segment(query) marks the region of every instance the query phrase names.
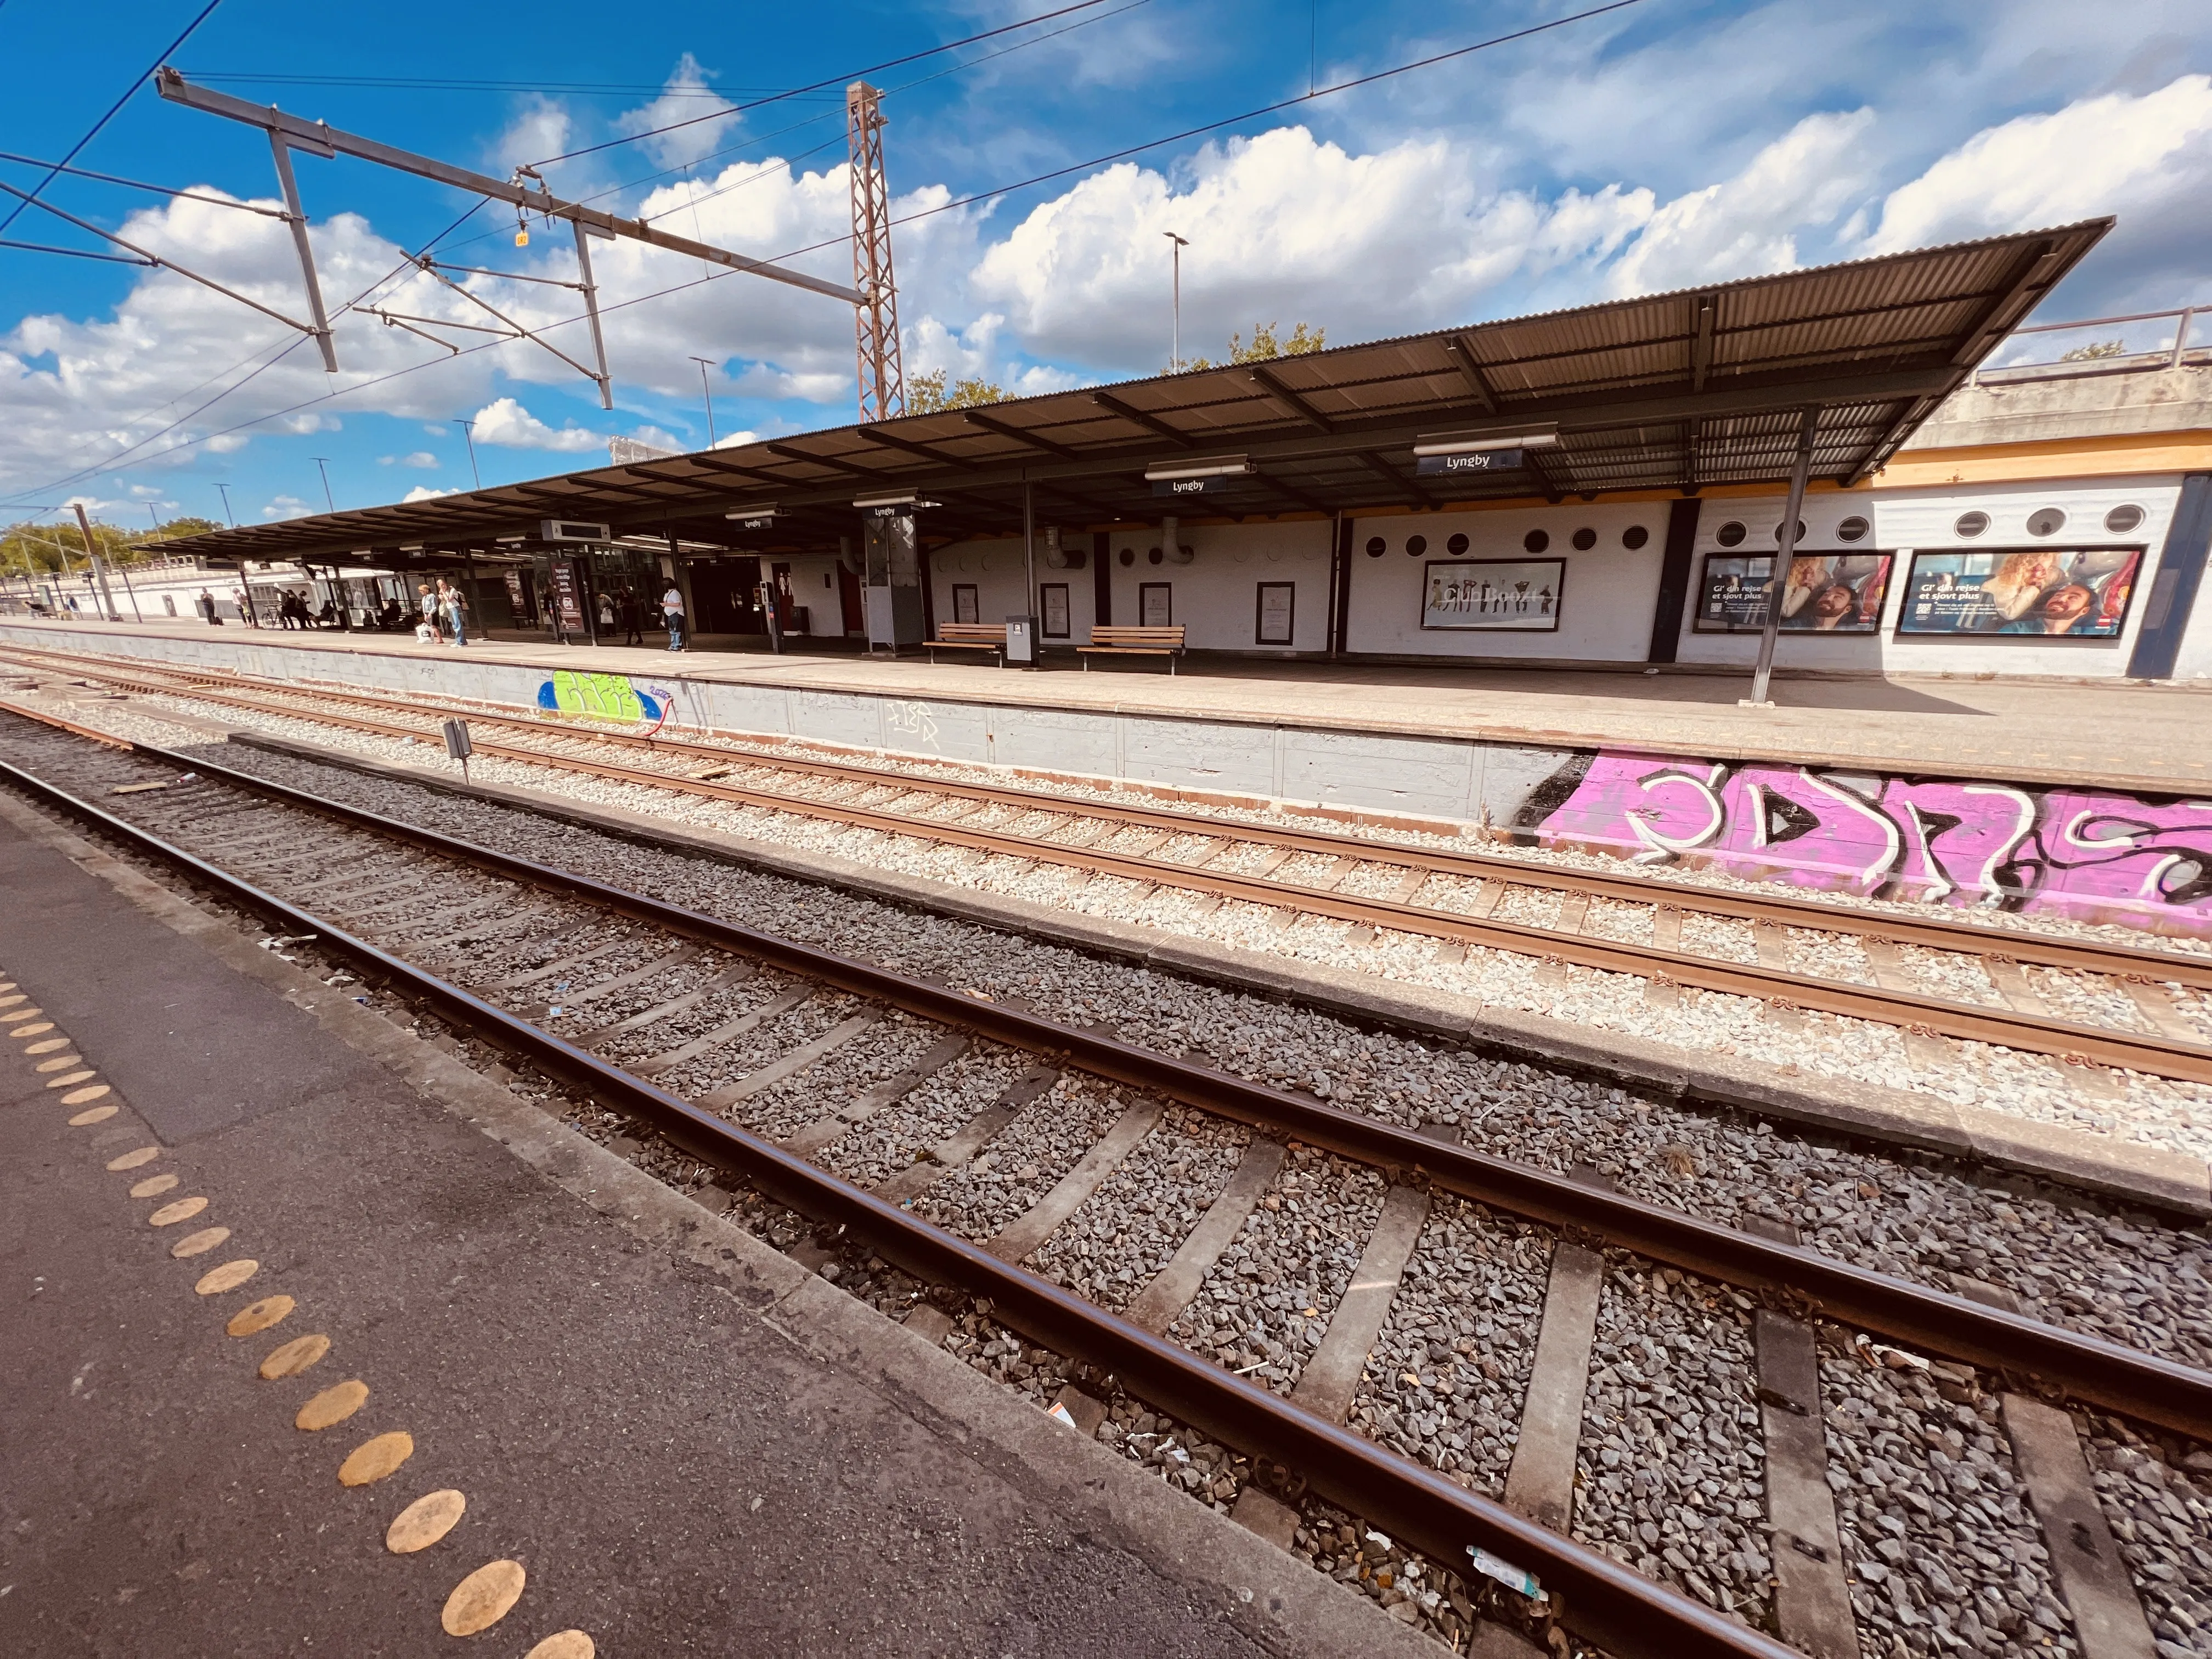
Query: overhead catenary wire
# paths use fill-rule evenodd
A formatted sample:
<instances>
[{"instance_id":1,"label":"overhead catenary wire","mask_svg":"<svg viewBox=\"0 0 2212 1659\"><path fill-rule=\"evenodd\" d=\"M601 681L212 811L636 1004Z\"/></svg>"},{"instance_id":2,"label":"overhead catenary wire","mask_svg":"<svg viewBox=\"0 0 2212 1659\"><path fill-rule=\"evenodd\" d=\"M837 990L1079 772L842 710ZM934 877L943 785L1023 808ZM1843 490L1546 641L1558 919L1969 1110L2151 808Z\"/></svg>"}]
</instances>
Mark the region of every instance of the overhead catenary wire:
<instances>
[{"instance_id":1,"label":"overhead catenary wire","mask_svg":"<svg viewBox=\"0 0 2212 1659\"><path fill-rule=\"evenodd\" d=\"M124 92L63 157L61 166L73 161L121 110L165 60L189 39L221 3L221 0L209 0L207 4L148 67L128 84ZM0 232L9 228L31 200L35 200L59 173L52 171L29 193L29 198L16 204L0 222Z\"/></svg>"},{"instance_id":2,"label":"overhead catenary wire","mask_svg":"<svg viewBox=\"0 0 2212 1659\"><path fill-rule=\"evenodd\" d=\"M48 168L54 173L100 181L175 198L231 208L281 220L285 216L282 210L260 206L253 203L222 197L201 195L189 190L171 187L112 174L67 166L10 152L0 151L0 161Z\"/></svg>"},{"instance_id":3,"label":"overhead catenary wire","mask_svg":"<svg viewBox=\"0 0 2212 1659\"><path fill-rule=\"evenodd\" d=\"M1073 164L916 210L892 222L896 224L909 223L969 205L1010 195L1091 167L1103 166L1192 137L1378 82L1638 5L1642 0L1610 0L1609 3L1491 37L1480 41L1338 82L1296 96ZM167 455L298 413L337 398L385 384L424 368L507 343L495 341L465 348L449 356L433 359L308 398L283 409L265 413L155 452L155 456ZM601 306L602 314L673 295L736 273L720 270L645 294ZM39 485L24 494L44 493L79 479L115 470L119 456ZM781 263L849 241L848 236L833 238L775 255L772 263ZM544 325L539 333L586 320L584 313Z\"/></svg>"}]
</instances>

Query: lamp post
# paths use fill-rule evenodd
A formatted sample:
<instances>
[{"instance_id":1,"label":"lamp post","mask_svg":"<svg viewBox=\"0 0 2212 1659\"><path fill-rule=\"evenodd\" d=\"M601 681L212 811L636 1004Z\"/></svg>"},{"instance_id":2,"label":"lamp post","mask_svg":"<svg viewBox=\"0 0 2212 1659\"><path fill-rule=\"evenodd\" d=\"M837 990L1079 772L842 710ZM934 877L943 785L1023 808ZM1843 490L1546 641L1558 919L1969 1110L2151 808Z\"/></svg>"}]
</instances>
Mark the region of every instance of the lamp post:
<instances>
[{"instance_id":1,"label":"lamp post","mask_svg":"<svg viewBox=\"0 0 2212 1659\"><path fill-rule=\"evenodd\" d=\"M1189 245L1188 240L1173 232L1163 232L1171 243L1172 277L1172 351L1170 372L1180 372L1182 367L1179 345L1180 318L1180 253L1182 247Z\"/></svg>"},{"instance_id":2,"label":"lamp post","mask_svg":"<svg viewBox=\"0 0 2212 1659\"><path fill-rule=\"evenodd\" d=\"M335 514L335 505L327 475L327 464L329 458L313 457L318 465L325 495L327 509Z\"/></svg>"},{"instance_id":3,"label":"lamp post","mask_svg":"<svg viewBox=\"0 0 2212 1659\"><path fill-rule=\"evenodd\" d=\"M472 478L475 489L481 489L481 478L473 447L472 434L475 421L453 417L452 423L463 426L471 465Z\"/></svg>"},{"instance_id":4,"label":"lamp post","mask_svg":"<svg viewBox=\"0 0 2212 1659\"><path fill-rule=\"evenodd\" d=\"M712 407L711 389L708 381L708 368L713 360L694 356L690 360L700 364L710 449L715 447L716 434Z\"/></svg>"},{"instance_id":5,"label":"lamp post","mask_svg":"<svg viewBox=\"0 0 2212 1659\"><path fill-rule=\"evenodd\" d=\"M113 606L103 560L100 555L82 501L71 502L84 539L93 574L96 577L105 618L119 623L120 617Z\"/></svg>"},{"instance_id":6,"label":"lamp post","mask_svg":"<svg viewBox=\"0 0 2212 1659\"><path fill-rule=\"evenodd\" d=\"M227 485L217 482L215 487L218 489L223 501L227 521L231 528L235 528L234 514L232 510Z\"/></svg>"}]
</instances>

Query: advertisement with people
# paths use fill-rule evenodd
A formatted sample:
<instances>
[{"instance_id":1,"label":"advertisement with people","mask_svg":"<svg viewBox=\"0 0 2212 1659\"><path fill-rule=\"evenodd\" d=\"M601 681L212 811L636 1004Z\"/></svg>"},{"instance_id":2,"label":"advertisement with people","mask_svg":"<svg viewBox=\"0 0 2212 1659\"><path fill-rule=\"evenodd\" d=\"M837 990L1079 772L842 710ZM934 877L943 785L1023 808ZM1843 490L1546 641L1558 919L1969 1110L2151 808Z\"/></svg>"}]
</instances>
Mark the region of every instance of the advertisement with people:
<instances>
[{"instance_id":1,"label":"advertisement with people","mask_svg":"<svg viewBox=\"0 0 2212 1659\"><path fill-rule=\"evenodd\" d=\"M1899 634L1984 635L2112 638L2122 632L2142 552L2142 548L2045 549L1916 554L1899 628Z\"/></svg>"},{"instance_id":2,"label":"advertisement with people","mask_svg":"<svg viewBox=\"0 0 2212 1659\"><path fill-rule=\"evenodd\" d=\"M1779 627L1783 630L1871 634L1879 628L1892 562L1887 553L1802 554L1793 558L1784 588ZM1757 632L1765 626L1773 556L1709 555L1693 629L1699 632Z\"/></svg>"},{"instance_id":3,"label":"advertisement with people","mask_svg":"<svg viewBox=\"0 0 2212 1659\"><path fill-rule=\"evenodd\" d=\"M1530 631L1554 631L1558 629L1564 575L1564 560L1498 561L1474 560L1426 564L1421 626L1425 629Z\"/></svg>"}]
</instances>

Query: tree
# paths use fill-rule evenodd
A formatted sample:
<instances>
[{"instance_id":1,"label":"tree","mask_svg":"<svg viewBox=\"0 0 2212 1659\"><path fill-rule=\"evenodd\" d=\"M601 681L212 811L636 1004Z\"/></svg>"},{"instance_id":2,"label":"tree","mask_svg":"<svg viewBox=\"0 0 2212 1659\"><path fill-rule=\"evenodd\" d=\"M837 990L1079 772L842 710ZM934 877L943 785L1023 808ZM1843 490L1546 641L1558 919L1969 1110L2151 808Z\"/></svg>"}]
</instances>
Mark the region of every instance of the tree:
<instances>
[{"instance_id":1,"label":"tree","mask_svg":"<svg viewBox=\"0 0 2212 1659\"><path fill-rule=\"evenodd\" d=\"M1000 386L975 378L963 378L952 383L948 391L946 371L940 369L910 377L907 383L906 413L922 415L1006 401L1006 394Z\"/></svg>"},{"instance_id":2,"label":"tree","mask_svg":"<svg viewBox=\"0 0 2212 1659\"><path fill-rule=\"evenodd\" d=\"M2088 362L2120 356L2125 353L2124 341L2120 338L2091 343L2063 352L2059 361L2063 362Z\"/></svg>"},{"instance_id":3,"label":"tree","mask_svg":"<svg viewBox=\"0 0 2212 1659\"><path fill-rule=\"evenodd\" d=\"M1241 334L1232 333L1225 365L1235 365L1316 352L1325 348L1325 329L1298 321L1288 337L1278 338L1278 323L1255 324L1251 343L1246 345ZM1189 360L1183 367L1193 371L1219 366L1210 360L1202 358Z\"/></svg>"}]
</instances>

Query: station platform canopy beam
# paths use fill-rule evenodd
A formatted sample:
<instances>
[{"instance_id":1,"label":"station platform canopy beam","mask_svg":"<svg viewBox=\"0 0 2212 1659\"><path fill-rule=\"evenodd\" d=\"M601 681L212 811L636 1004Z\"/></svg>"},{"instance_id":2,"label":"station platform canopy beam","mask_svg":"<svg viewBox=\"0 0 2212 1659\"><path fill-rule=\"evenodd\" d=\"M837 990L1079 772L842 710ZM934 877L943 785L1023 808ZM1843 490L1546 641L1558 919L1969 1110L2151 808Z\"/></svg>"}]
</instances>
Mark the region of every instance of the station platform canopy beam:
<instances>
[{"instance_id":1,"label":"station platform canopy beam","mask_svg":"<svg viewBox=\"0 0 2212 1659\"><path fill-rule=\"evenodd\" d=\"M917 526L928 544L1019 529L1024 489L1087 507L1084 522L1098 525L1314 512L1355 514L1477 502L1786 483L1809 425L1811 479L1849 485L1872 474L2113 226L2104 217L2073 225L1285 357L868 422L696 453L659 458L422 501L211 532L180 550L270 559L318 556L399 542L459 547L527 534L542 518L564 515L733 546L728 510L773 499L775 524L743 539L745 551L816 550L852 531L854 497L910 491L937 503ZM1147 473L1220 454L1240 457L1249 470L1209 478L1201 501L1163 502ZM1470 452L1492 441L1517 453L1520 465L1425 476L1418 450Z\"/></svg>"}]
</instances>

